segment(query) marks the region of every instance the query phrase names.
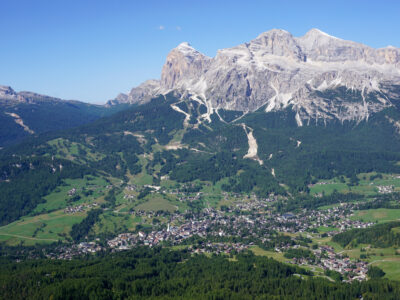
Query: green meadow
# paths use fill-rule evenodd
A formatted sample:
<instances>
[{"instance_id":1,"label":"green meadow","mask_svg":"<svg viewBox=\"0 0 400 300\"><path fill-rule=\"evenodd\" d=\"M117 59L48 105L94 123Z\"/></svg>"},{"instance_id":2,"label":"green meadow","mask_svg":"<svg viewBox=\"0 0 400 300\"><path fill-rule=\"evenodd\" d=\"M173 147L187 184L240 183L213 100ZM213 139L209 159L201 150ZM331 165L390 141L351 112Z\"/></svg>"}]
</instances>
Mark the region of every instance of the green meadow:
<instances>
[{"instance_id":1,"label":"green meadow","mask_svg":"<svg viewBox=\"0 0 400 300\"><path fill-rule=\"evenodd\" d=\"M354 215L350 219L357 220L362 220L365 222L377 222L379 223L392 221L400 219L400 209L390 209L381 208L377 209L373 209L356 211Z\"/></svg>"},{"instance_id":2,"label":"green meadow","mask_svg":"<svg viewBox=\"0 0 400 300\"><path fill-rule=\"evenodd\" d=\"M344 182L338 178L334 178L329 180L320 180L314 185L310 187L310 194L316 194L325 193L323 194L328 195L336 191L343 193L347 193L349 192L362 194L368 196L378 195L378 186L393 186L395 191L400 191L400 179L398 174L381 174L382 178L370 178L378 174L374 173L362 173L357 175L359 180L358 185L349 185L350 180L348 178L344 178Z\"/></svg>"},{"instance_id":3,"label":"green meadow","mask_svg":"<svg viewBox=\"0 0 400 300\"><path fill-rule=\"evenodd\" d=\"M53 212L47 214L43 214L31 217L25 217L19 220L4 226L0 227L0 236L1 240L5 241L10 245L16 245L20 243L27 245L32 245L38 243L51 243L60 240L64 240L68 236L73 224L78 223L83 220L87 213L83 212L72 214L65 214L62 210Z\"/></svg>"},{"instance_id":4,"label":"green meadow","mask_svg":"<svg viewBox=\"0 0 400 300\"><path fill-rule=\"evenodd\" d=\"M44 197L45 202L38 205L33 212L34 214L41 213L62 209L68 206L75 206L83 203L98 202L100 197L104 196L107 191L106 186L109 184L101 177L86 176L82 179L65 179L64 184L58 187L50 194ZM69 196L68 193L73 187L77 190L75 195L79 195L81 199L75 202L71 202L72 196ZM88 192L91 194L86 196L84 192Z\"/></svg>"}]
</instances>

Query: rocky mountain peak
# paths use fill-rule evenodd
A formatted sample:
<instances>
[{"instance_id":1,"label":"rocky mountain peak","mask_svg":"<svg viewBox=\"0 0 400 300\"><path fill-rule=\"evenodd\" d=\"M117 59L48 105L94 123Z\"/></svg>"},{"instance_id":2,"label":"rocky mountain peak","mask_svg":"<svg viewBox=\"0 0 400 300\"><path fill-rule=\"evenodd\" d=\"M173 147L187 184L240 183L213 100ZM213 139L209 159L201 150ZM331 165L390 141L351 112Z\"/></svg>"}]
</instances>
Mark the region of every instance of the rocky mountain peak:
<instances>
[{"instance_id":1,"label":"rocky mountain peak","mask_svg":"<svg viewBox=\"0 0 400 300\"><path fill-rule=\"evenodd\" d=\"M0 85L0 101L4 103L8 103L10 104L23 102L24 103L39 103L47 101L47 102L62 101L61 99L48 96L35 93L26 91L17 92L12 89L11 87L7 86Z\"/></svg>"},{"instance_id":2,"label":"rocky mountain peak","mask_svg":"<svg viewBox=\"0 0 400 300\"><path fill-rule=\"evenodd\" d=\"M333 39L340 40L340 39L334 36L328 34L316 28L313 28L307 32L304 36L304 38L312 39L316 40L321 39Z\"/></svg>"},{"instance_id":3,"label":"rocky mountain peak","mask_svg":"<svg viewBox=\"0 0 400 300\"><path fill-rule=\"evenodd\" d=\"M190 62L196 59L200 59L207 58L206 56L194 48L187 42L182 42L182 43L178 45L178 46L171 50L167 56L167 61L173 59L175 59L178 55L178 57L183 58L189 61Z\"/></svg>"},{"instance_id":4,"label":"rocky mountain peak","mask_svg":"<svg viewBox=\"0 0 400 300\"><path fill-rule=\"evenodd\" d=\"M377 55L381 58L382 58L384 63L389 64L394 64L398 66L400 66L400 49L393 46L387 46L389 47L382 48L377 50Z\"/></svg>"},{"instance_id":5,"label":"rocky mountain peak","mask_svg":"<svg viewBox=\"0 0 400 300\"><path fill-rule=\"evenodd\" d=\"M254 52L259 52L261 51L265 54L270 54L272 55L289 57L293 59L303 61L305 58L304 54L292 35L292 34L284 30L278 29L274 29L263 33L249 43L249 49Z\"/></svg>"},{"instance_id":6,"label":"rocky mountain peak","mask_svg":"<svg viewBox=\"0 0 400 300\"><path fill-rule=\"evenodd\" d=\"M201 53L191 46L191 44L187 42L182 42L182 43L177 46L177 47L172 50L173 51L175 50L180 52L184 54L185 55L189 56L194 55L201 55Z\"/></svg>"},{"instance_id":7,"label":"rocky mountain peak","mask_svg":"<svg viewBox=\"0 0 400 300\"><path fill-rule=\"evenodd\" d=\"M118 95L119 99L112 100L108 101L107 105L108 104L111 105L121 103L143 103L151 99L151 97L155 95L160 93L160 81L156 80L148 80L146 81L140 85L131 89L130 93L128 95L122 94L124 93Z\"/></svg>"},{"instance_id":8,"label":"rocky mountain peak","mask_svg":"<svg viewBox=\"0 0 400 300\"><path fill-rule=\"evenodd\" d=\"M303 36L295 39L299 45L307 55L308 59L313 61L336 62L353 62L366 63L370 65L375 64L381 65L386 64L398 67L400 60L400 49L393 47L389 47L377 49L356 42L345 40L332 36L317 29L312 29Z\"/></svg>"},{"instance_id":9,"label":"rocky mountain peak","mask_svg":"<svg viewBox=\"0 0 400 300\"><path fill-rule=\"evenodd\" d=\"M4 102L8 103L19 102L24 101L24 98L20 95L21 94L16 92L9 86L0 85L0 102Z\"/></svg>"},{"instance_id":10,"label":"rocky mountain peak","mask_svg":"<svg viewBox=\"0 0 400 300\"><path fill-rule=\"evenodd\" d=\"M258 35L256 39L270 38L283 37L292 37L292 34L289 32L285 30L281 29L276 29L276 28L262 33Z\"/></svg>"},{"instance_id":11,"label":"rocky mountain peak","mask_svg":"<svg viewBox=\"0 0 400 300\"><path fill-rule=\"evenodd\" d=\"M193 48L189 43L185 42L180 44L170 52L167 56L166 61L162 69L161 78L161 85L169 90L177 86L175 85L182 79L198 75L202 72L207 65L210 58L201 53Z\"/></svg>"},{"instance_id":12,"label":"rocky mountain peak","mask_svg":"<svg viewBox=\"0 0 400 300\"><path fill-rule=\"evenodd\" d=\"M333 119L346 120L355 119L359 120L368 118L370 114L391 105L389 99L386 95L384 85L400 85L400 49L392 47L375 49L362 44L334 37L317 29L312 29L303 36L295 37L285 30L274 29L261 34L249 42L230 48L218 50L217 55L213 58L208 57L198 51L185 41L169 52L163 67L160 81L149 81L132 90L127 99L128 102L145 102L153 96L173 91L201 99L209 111L208 115L219 108L232 110L253 111L264 107L267 112L291 107L296 113L296 120L299 126L313 119ZM341 92L333 99L324 98L323 93L328 90L340 90Z\"/></svg>"},{"instance_id":13,"label":"rocky mountain peak","mask_svg":"<svg viewBox=\"0 0 400 300\"><path fill-rule=\"evenodd\" d=\"M16 93L10 86L6 86L0 85L0 97L3 98L9 98L16 97Z\"/></svg>"}]
</instances>

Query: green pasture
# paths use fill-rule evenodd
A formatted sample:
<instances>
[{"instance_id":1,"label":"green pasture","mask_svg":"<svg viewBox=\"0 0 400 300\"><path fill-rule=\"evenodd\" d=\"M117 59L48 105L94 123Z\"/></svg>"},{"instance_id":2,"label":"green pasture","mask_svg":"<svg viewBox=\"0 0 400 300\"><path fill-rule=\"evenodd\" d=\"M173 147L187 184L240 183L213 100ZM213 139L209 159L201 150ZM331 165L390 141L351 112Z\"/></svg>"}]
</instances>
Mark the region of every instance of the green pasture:
<instances>
[{"instance_id":1,"label":"green pasture","mask_svg":"<svg viewBox=\"0 0 400 300\"><path fill-rule=\"evenodd\" d=\"M44 197L45 201L44 203L40 203L35 209L32 213L42 213L56 210L63 209L68 206L75 206L84 203L97 202L102 202L97 199L101 197L106 193L106 186L109 184L101 177L86 176L81 179L65 179L65 184L57 187L53 192L48 195ZM72 197L67 194L73 188L77 189L76 194L81 196L81 199L79 201L67 203ZM86 196L83 193L84 190L88 191L92 191L92 195Z\"/></svg>"},{"instance_id":2,"label":"green pasture","mask_svg":"<svg viewBox=\"0 0 400 300\"><path fill-rule=\"evenodd\" d=\"M346 193L350 192L362 194L367 196L376 195L378 194L378 186L394 186L395 191L400 191L400 179L398 174L381 174L383 178L376 178L371 181L371 177L376 175L376 173L362 173L357 176L360 180L358 185L350 186L347 184L351 181L347 178L345 178L345 182L341 182L339 178L335 178L328 180L321 180L317 182L314 186L310 187L310 194L318 194L323 193L326 195L332 194L335 190L342 193Z\"/></svg>"},{"instance_id":3,"label":"green pasture","mask_svg":"<svg viewBox=\"0 0 400 300\"><path fill-rule=\"evenodd\" d=\"M392 221L400 219L400 209L392 209L381 208L377 209L373 209L356 211L354 215L350 219L357 220L362 220L365 222L376 222L380 223Z\"/></svg>"},{"instance_id":4,"label":"green pasture","mask_svg":"<svg viewBox=\"0 0 400 300\"><path fill-rule=\"evenodd\" d=\"M62 211L56 211L47 214L43 214L31 217L25 217L20 220L16 221L4 226L0 227L0 234L1 240L5 241L10 245L15 245L22 242L25 245L30 245L38 243L48 243L55 242L59 240L64 240L65 236L69 236L69 233L73 225L83 220L87 213L83 212L72 214L66 214Z\"/></svg>"},{"instance_id":5,"label":"green pasture","mask_svg":"<svg viewBox=\"0 0 400 300\"><path fill-rule=\"evenodd\" d=\"M135 207L135 210L152 211L156 211L161 210L166 211L173 212L179 209L179 207L174 205L169 201L160 195L155 194L151 194L145 198L149 199L145 202Z\"/></svg>"}]
</instances>

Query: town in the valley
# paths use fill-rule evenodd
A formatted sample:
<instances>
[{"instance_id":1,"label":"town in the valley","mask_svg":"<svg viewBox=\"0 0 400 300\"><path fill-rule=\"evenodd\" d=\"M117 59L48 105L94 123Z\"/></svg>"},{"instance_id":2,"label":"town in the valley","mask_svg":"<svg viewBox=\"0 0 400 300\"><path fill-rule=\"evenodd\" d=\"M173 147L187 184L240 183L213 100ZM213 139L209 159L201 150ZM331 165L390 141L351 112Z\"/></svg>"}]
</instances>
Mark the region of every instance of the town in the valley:
<instances>
[{"instance_id":1,"label":"town in the valley","mask_svg":"<svg viewBox=\"0 0 400 300\"><path fill-rule=\"evenodd\" d=\"M76 244L59 246L45 254L50 259L71 259L76 256L105 251L123 251L140 245L152 247L157 246L184 248L193 253L216 254L224 254L232 257L237 253L255 248L264 249L277 254L284 254L285 262L307 267L313 270L317 268L339 272L346 281L367 279L368 263L362 260L350 258L338 252L331 246L321 242L323 239L353 228L366 228L375 224L371 222L364 222L350 218L358 204L350 203L345 203L325 209L304 209L298 213L284 212L279 212L273 209L278 201L283 200L273 195L267 198L260 198L255 195L245 196L238 194L223 192L224 199L237 199L229 205L224 205L218 208L207 206L195 212L191 211L179 212L131 210L129 213L132 218L162 219L168 221L153 223L151 227L140 226L133 232L124 232L105 240L97 238ZM169 191L178 195L181 201L197 201L202 199L202 193L184 193L177 191ZM97 202L90 205L80 205L67 207L64 212L70 214L98 207ZM128 186L125 190L130 191L136 190L135 186ZM125 194L124 199L130 199L134 197L130 194ZM322 233L318 230L321 226L327 229ZM160 193L155 188L152 193ZM289 255L294 252L301 255Z\"/></svg>"}]
</instances>

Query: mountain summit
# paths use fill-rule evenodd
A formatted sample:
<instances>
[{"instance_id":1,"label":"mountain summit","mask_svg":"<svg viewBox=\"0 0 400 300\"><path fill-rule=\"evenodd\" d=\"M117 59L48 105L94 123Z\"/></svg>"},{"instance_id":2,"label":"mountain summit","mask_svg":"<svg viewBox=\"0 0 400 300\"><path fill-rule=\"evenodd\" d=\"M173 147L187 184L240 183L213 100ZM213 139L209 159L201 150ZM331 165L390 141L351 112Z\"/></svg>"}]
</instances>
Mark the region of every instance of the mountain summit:
<instances>
[{"instance_id":1,"label":"mountain summit","mask_svg":"<svg viewBox=\"0 0 400 300\"><path fill-rule=\"evenodd\" d=\"M296 111L296 119L299 126L314 120L322 119L326 121L331 119L346 120L359 120L368 119L369 115L392 105L390 97L392 87L400 84L400 49L393 47L375 49L362 44L334 37L317 29L312 29L301 37L296 37L284 30L274 29L263 33L249 42L230 48L218 50L216 56L212 58L205 56L187 43L182 43L170 52L162 69L161 79L148 81L135 88L126 96L108 102L114 104L123 102L136 103L144 103L156 95L168 93L172 91L178 95L192 97L204 103L210 111L220 108L248 112L262 108L266 111L280 110L289 107Z\"/></svg>"}]
</instances>

